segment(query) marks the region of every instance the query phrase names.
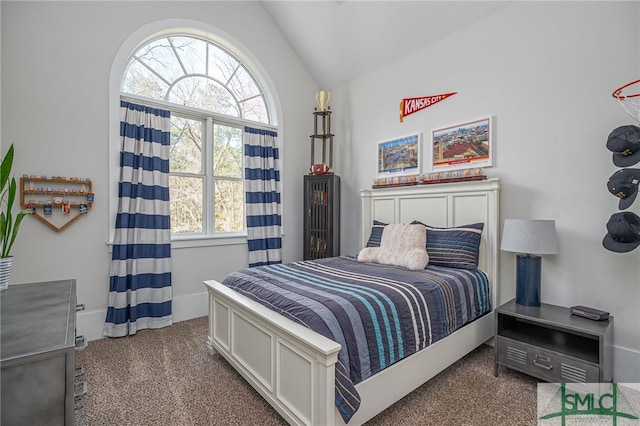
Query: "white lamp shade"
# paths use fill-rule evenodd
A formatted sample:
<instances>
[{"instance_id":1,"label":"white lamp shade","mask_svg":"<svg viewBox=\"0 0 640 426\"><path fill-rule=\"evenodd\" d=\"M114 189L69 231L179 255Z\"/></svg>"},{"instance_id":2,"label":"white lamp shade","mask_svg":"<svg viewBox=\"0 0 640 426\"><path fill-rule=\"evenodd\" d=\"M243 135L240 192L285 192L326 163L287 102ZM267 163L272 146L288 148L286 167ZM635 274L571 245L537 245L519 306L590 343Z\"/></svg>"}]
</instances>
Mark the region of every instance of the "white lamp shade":
<instances>
[{"instance_id":1,"label":"white lamp shade","mask_svg":"<svg viewBox=\"0 0 640 426\"><path fill-rule=\"evenodd\" d=\"M505 251L528 254L558 254L558 248L555 221L553 220L505 219L502 236L501 246L501 250Z\"/></svg>"}]
</instances>

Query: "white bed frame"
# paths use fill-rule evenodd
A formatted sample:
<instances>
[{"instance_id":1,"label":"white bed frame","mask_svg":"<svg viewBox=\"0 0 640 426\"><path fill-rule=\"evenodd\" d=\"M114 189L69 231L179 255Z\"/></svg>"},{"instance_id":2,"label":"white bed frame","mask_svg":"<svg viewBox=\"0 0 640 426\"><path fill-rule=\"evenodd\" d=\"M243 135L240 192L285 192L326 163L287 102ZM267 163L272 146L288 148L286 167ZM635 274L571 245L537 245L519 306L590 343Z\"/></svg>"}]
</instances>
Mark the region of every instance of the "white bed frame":
<instances>
[{"instance_id":1,"label":"white bed frame","mask_svg":"<svg viewBox=\"0 0 640 426\"><path fill-rule=\"evenodd\" d=\"M209 292L209 333L207 345L211 351L220 353L279 413L289 423L295 425L345 425L334 404L335 365L340 345L274 312L211 279L204 282ZM445 227L481 222L485 224L482 236L479 267L487 273L490 281L492 307L496 308L498 299L498 284L499 182L496 178L488 180L368 190L361 190L362 204L362 244L367 243L373 219L389 223L406 223L417 219L432 226ZM361 425L470 352L493 337L495 328L493 311L425 349L394 364L356 386L361 398L361 406L348 425Z\"/></svg>"}]
</instances>

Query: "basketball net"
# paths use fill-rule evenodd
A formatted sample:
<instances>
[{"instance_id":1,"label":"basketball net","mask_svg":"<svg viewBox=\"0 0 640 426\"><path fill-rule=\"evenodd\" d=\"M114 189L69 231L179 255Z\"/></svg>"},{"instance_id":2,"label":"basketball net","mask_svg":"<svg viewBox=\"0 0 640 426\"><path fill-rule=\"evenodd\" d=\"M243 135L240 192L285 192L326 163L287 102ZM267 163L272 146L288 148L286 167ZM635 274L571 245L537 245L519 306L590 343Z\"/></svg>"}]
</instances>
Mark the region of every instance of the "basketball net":
<instances>
[{"instance_id":1,"label":"basketball net","mask_svg":"<svg viewBox=\"0 0 640 426\"><path fill-rule=\"evenodd\" d=\"M631 92L628 90L630 86L640 83L640 79L628 83L620 87L613 92L612 96L617 99L620 104L629 115L640 124L640 92L636 91L635 92ZM629 93L622 93L626 90Z\"/></svg>"}]
</instances>

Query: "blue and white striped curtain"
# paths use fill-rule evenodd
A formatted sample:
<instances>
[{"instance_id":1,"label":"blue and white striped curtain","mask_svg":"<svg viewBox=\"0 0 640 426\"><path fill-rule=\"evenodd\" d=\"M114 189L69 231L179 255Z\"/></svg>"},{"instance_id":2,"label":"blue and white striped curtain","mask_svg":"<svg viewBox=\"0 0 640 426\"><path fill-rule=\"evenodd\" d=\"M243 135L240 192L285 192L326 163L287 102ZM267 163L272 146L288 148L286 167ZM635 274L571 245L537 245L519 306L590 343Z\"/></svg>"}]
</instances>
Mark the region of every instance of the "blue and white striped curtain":
<instances>
[{"instance_id":1,"label":"blue and white striped curtain","mask_svg":"<svg viewBox=\"0 0 640 426\"><path fill-rule=\"evenodd\" d=\"M169 182L170 112L127 102L121 100L121 114L120 133L122 140L120 166L119 201L112 255L108 309L103 335L111 337L131 335L142 329L164 327L172 324L171 245Z\"/></svg>"},{"instance_id":2,"label":"blue and white striped curtain","mask_svg":"<svg viewBox=\"0 0 640 426\"><path fill-rule=\"evenodd\" d=\"M282 262L281 247L281 206L279 186L280 179L279 164L279 151L276 145L277 132L244 127L245 168L246 216L250 267L273 264Z\"/></svg>"}]
</instances>

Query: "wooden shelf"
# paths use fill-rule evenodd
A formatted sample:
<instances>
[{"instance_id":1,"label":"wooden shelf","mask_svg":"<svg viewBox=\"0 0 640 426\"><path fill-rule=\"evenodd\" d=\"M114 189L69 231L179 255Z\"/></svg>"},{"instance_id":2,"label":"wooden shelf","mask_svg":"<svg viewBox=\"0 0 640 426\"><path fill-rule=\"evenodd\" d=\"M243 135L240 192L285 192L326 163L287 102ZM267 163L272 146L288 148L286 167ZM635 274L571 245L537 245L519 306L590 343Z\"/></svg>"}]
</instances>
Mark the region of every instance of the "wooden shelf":
<instances>
[{"instance_id":1,"label":"wooden shelf","mask_svg":"<svg viewBox=\"0 0 640 426\"><path fill-rule=\"evenodd\" d=\"M39 176L30 177L22 176L20 180L20 204L23 209L30 208L34 211L30 214L52 229L58 232L64 229L80 217L88 212L94 201L94 194L92 188L92 183L91 179L57 177L47 178ZM75 215L71 215L72 209L79 209ZM44 211L47 206L52 207L50 212ZM63 212L64 207L69 209ZM42 214L37 210L42 209Z\"/></svg>"},{"instance_id":2,"label":"wooden shelf","mask_svg":"<svg viewBox=\"0 0 640 426\"><path fill-rule=\"evenodd\" d=\"M443 183L460 182L471 181L482 180L486 180L487 178L486 176L482 175L480 176L472 176L453 178L448 178L429 180L424 180L423 179L422 184L434 184Z\"/></svg>"}]
</instances>

